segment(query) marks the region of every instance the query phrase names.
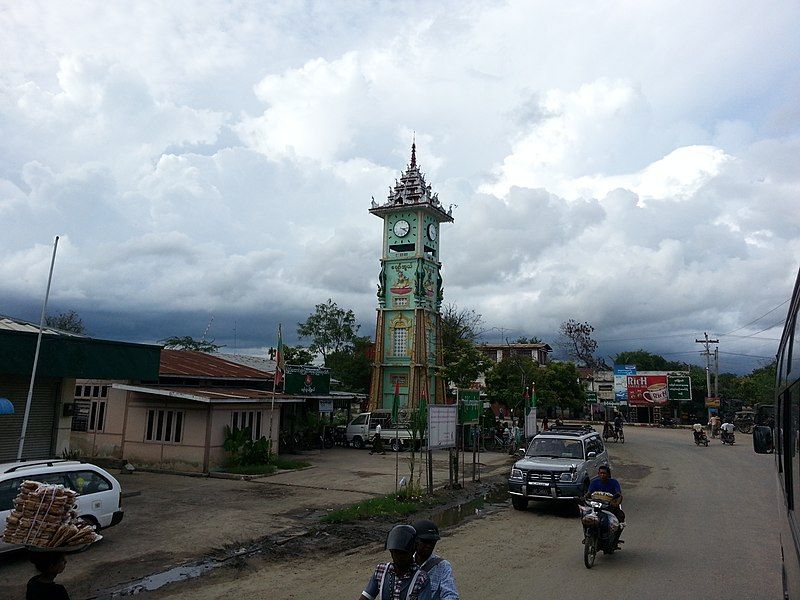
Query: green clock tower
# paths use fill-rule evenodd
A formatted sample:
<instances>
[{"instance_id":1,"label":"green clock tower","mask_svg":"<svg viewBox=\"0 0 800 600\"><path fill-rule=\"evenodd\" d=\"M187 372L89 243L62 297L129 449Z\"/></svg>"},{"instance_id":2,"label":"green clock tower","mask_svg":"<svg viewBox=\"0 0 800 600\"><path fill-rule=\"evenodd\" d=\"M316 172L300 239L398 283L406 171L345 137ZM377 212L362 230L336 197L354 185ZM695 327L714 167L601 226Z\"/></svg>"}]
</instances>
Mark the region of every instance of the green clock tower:
<instances>
[{"instance_id":1,"label":"green clock tower","mask_svg":"<svg viewBox=\"0 0 800 600\"><path fill-rule=\"evenodd\" d=\"M443 403L445 395L445 381L441 378L442 354L439 342L441 332L440 313L443 293L440 256L440 223L453 221L452 210L445 211L417 166L415 144L412 144L411 161L406 171L390 190L386 203L379 204L374 201L369 212L383 219L383 240L378 292L375 360L372 379L370 409L391 409L395 392L399 395L400 407L416 408L420 402Z\"/></svg>"}]
</instances>

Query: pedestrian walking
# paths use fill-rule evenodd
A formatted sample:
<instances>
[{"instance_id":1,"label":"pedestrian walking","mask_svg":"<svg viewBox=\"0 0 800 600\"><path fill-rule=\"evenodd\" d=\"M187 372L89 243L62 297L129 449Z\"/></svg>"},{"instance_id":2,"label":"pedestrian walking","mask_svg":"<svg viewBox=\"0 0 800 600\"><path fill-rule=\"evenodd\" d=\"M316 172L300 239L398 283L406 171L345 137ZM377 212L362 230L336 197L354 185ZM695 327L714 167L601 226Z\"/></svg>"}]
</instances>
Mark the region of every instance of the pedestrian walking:
<instances>
[{"instance_id":1,"label":"pedestrian walking","mask_svg":"<svg viewBox=\"0 0 800 600\"><path fill-rule=\"evenodd\" d=\"M376 453L385 455L385 451L381 435L381 425L377 424L376 426L372 444L372 449L370 450L370 454Z\"/></svg>"},{"instance_id":2,"label":"pedestrian walking","mask_svg":"<svg viewBox=\"0 0 800 600\"><path fill-rule=\"evenodd\" d=\"M416 530L411 525L396 525L390 531L387 537L385 548L390 552L393 561L378 564L367 585L358 600L431 600L431 591L429 575L415 563L414 558L417 540Z\"/></svg>"},{"instance_id":3,"label":"pedestrian walking","mask_svg":"<svg viewBox=\"0 0 800 600\"><path fill-rule=\"evenodd\" d=\"M542 430L544 431L548 431L548 426L549 422L547 417L545 414L542 419Z\"/></svg>"},{"instance_id":4,"label":"pedestrian walking","mask_svg":"<svg viewBox=\"0 0 800 600\"><path fill-rule=\"evenodd\" d=\"M415 560L422 570L426 572L430 578L431 600L459 600L459 596L454 579L452 565L445 559L438 555L434 554L435 547L440 538L438 527L431 520L418 520L413 526L417 534L417 542Z\"/></svg>"}]
</instances>

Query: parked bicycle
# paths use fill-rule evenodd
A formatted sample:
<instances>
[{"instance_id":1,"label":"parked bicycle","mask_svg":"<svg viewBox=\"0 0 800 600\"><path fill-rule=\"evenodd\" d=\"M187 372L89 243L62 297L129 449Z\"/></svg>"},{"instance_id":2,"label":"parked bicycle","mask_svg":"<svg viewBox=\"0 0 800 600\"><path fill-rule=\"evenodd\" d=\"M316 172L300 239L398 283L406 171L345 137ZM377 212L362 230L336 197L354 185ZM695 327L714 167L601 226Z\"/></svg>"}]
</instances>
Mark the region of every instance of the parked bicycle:
<instances>
[{"instance_id":1,"label":"parked bicycle","mask_svg":"<svg viewBox=\"0 0 800 600\"><path fill-rule=\"evenodd\" d=\"M513 436L506 436L494 434L493 436L487 437L483 440L485 449L488 451L492 451L509 452L514 445L514 440Z\"/></svg>"}]
</instances>

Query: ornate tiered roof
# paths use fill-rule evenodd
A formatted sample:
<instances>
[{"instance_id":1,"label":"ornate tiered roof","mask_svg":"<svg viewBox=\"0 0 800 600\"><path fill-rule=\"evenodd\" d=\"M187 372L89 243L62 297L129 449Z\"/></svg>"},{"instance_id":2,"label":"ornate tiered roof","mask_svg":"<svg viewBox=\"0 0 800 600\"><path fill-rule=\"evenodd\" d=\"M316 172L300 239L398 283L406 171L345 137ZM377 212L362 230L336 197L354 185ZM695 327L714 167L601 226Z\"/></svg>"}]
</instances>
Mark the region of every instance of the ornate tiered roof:
<instances>
[{"instance_id":1,"label":"ornate tiered roof","mask_svg":"<svg viewBox=\"0 0 800 600\"><path fill-rule=\"evenodd\" d=\"M446 212L438 199L438 194L433 192L430 185L426 181L416 162L416 144L412 142L411 161L406 170L395 184L394 188L390 187L386 203L378 204L373 197L370 213L379 214L393 209L423 206L434 209L438 214L439 219L443 221L452 221L452 204Z\"/></svg>"}]
</instances>

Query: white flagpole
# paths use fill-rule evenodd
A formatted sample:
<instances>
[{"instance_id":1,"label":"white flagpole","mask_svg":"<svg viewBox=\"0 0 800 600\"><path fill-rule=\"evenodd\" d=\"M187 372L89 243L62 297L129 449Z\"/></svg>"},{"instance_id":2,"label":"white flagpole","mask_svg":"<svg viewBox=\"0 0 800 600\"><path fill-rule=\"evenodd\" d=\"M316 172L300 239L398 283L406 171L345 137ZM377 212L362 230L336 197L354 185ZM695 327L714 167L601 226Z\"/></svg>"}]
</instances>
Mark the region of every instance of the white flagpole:
<instances>
[{"instance_id":1,"label":"white flagpole","mask_svg":"<svg viewBox=\"0 0 800 600\"><path fill-rule=\"evenodd\" d=\"M270 430L269 434L270 446L270 453L274 453L273 438L273 424L274 408L276 391L276 387L277 371L278 373L282 338L281 333L281 323L278 326L278 341L276 345L276 366L273 378L273 386L271 402L270 419Z\"/></svg>"},{"instance_id":2,"label":"white flagpole","mask_svg":"<svg viewBox=\"0 0 800 600\"><path fill-rule=\"evenodd\" d=\"M59 236L55 238L45 297L42 308L40 319L39 329L35 351L31 377L27 397L17 455L17 460L21 462L23 453L25 437L29 416L35 378L37 368L47 303L48 301Z\"/></svg>"}]
</instances>

